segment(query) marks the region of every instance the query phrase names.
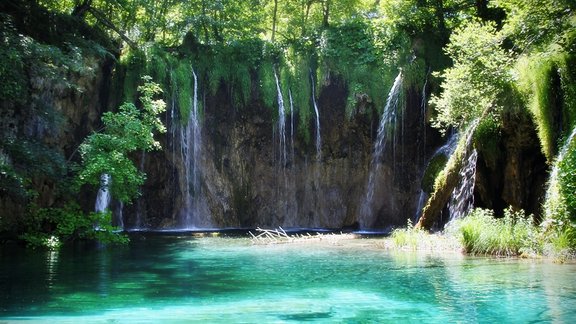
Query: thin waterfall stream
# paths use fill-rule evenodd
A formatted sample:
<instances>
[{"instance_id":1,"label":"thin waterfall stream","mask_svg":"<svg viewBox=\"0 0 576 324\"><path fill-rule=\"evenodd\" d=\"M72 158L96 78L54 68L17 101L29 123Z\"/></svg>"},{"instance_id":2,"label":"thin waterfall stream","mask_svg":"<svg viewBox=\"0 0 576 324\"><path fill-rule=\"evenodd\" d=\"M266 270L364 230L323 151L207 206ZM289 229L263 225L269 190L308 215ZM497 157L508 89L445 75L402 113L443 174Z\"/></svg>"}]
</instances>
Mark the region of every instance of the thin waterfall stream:
<instances>
[{"instance_id":1,"label":"thin waterfall stream","mask_svg":"<svg viewBox=\"0 0 576 324\"><path fill-rule=\"evenodd\" d=\"M480 120L475 120L472 123L467 132L465 147L466 153L465 160L459 172L459 182L452 192L450 200L448 203L449 217L449 222L462 218L469 214L473 207L474 203L474 193L476 174L476 169L478 153L472 146L472 141L474 132Z\"/></svg>"},{"instance_id":2,"label":"thin waterfall stream","mask_svg":"<svg viewBox=\"0 0 576 324\"><path fill-rule=\"evenodd\" d=\"M316 142L315 140L316 146L316 157L317 161L321 161L321 154L322 156L321 147L322 143L321 138L320 122L320 118L318 106L316 101L316 97L315 81L311 70L310 73L312 91L312 95L311 96L316 118L316 138L315 136Z\"/></svg>"},{"instance_id":3,"label":"thin waterfall stream","mask_svg":"<svg viewBox=\"0 0 576 324\"><path fill-rule=\"evenodd\" d=\"M376 177L380 168L381 160L387 144L387 137L390 133L389 126L395 122L397 109L402 86L402 71L400 71L396 78L388 95L385 107L383 111L378 130L376 140L374 144L374 150L371 161L365 198L360 208L359 224L361 228L366 228L371 227L374 221L372 208L374 196Z\"/></svg>"},{"instance_id":4,"label":"thin waterfall stream","mask_svg":"<svg viewBox=\"0 0 576 324\"><path fill-rule=\"evenodd\" d=\"M181 219L181 226L186 229L190 229L197 228L200 222L201 187L201 144L202 146L200 115L198 104L198 78L193 68L191 71L193 78L193 96L191 99L190 109L186 126L181 128L180 138L181 142L181 157L184 164L185 183L184 188L184 209Z\"/></svg>"},{"instance_id":5,"label":"thin waterfall stream","mask_svg":"<svg viewBox=\"0 0 576 324\"><path fill-rule=\"evenodd\" d=\"M109 208L111 200L110 187L112 179L110 175L106 173L103 173L100 178L100 187L98 191L95 203L95 212L105 212Z\"/></svg>"}]
</instances>

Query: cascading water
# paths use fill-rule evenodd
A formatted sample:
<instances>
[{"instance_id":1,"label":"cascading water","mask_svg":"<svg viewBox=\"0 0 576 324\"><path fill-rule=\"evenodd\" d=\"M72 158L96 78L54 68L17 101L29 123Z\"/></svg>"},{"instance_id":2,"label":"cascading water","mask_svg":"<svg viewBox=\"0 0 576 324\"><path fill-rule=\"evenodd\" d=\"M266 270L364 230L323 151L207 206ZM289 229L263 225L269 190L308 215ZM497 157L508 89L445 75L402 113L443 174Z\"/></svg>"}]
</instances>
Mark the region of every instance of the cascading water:
<instances>
[{"instance_id":1,"label":"cascading water","mask_svg":"<svg viewBox=\"0 0 576 324\"><path fill-rule=\"evenodd\" d=\"M103 173L100 178L100 187L97 194L95 205L95 212L99 213L108 211L110 204L111 200L111 196L110 192L109 187L111 183L111 177L109 174ZM94 226L97 231L100 227L98 223L94 224Z\"/></svg>"},{"instance_id":2,"label":"cascading water","mask_svg":"<svg viewBox=\"0 0 576 324\"><path fill-rule=\"evenodd\" d=\"M187 123L184 127L180 128L180 152L184 167L184 171L185 183L183 187L184 203L184 210L181 215L180 226L185 229L191 229L206 225L204 220L200 219L202 199L201 198L201 172L200 168L201 162L201 144L202 146L200 116L198 106L198 80L195 72L192 68L193 82L194 80L193 91L193 98L191 98L191 105Z\"/></svg>"},{"instance_id":3,"label":"cascading water","mask_svg":"<svg viewBox=\"0 0 576 324\"><path fill-rule=\"evenodd\" d=\"M277 165L278 169L277 174L281 177L281 181L278 181L276 187L276 199L278 216L286 221L287 221L293 218L289 217L289 202L288 195L290 191L289 184L289 177L286 171L287 163L286 126L286 116L284 100L278 75L275 68L273 71L276 84L278 111L278 122L277 126L278 134L278 161Z\"/></svg>"},{"instance_id":4,"label":"cascading water","mask_svg":"<svg viewBox=\"0 0 576 324\"><path fill-rule=\"evenodd\" d=\"M453 132L448 138L445 144L438 148L434 153L427 164L425 170L429 168L431 162L435 160L438 156L442 155L448 158L452 155L455 150L458 143L458 139L459 137L457 132ZM417 206L416 211L413 218L413 223L416 224L420 217L425 204L427 200L428 196L425 191L421 189L419 194L419 198Z\"/></svg>"},{"instance_id":5,"label":"cascading water","mask_svg":"<svg viewBox=\"0 0 576 324\"><path fill-rule=\"evenodd\" d=\"M547 218L555 213L558 208L562 209L562 195L560 191L559 174L559 163L563 161L565 157L569 150L571 143L576 136L576 126L570 135L563 144L562 148L558 154L554 163L551 171L547 190L546 192L544 208L546 212ZM551 224L550 219L548 219L541 224L545 228Z\"/></svg>"},{"instance_id":6,"label":"cascading water","mask_svg":"<svg viewBox=\"0 0 576 324\"><path fill-rule=\"evenodd\" d=\"M100 176L100 187L97 194L95 205L95 212L105 212L109 207L111 200L111 196L109 188L112 180L110 174L105 173Z\"/></svg>"},{"instance_id":7,"label":"cascading water","mask_svg":"<svg viewBox=\"0 0 576 324\"><path fill-rule=\"evenodd\" d=\"M291 118L290 127L290 136L291 156L291 161L294 161L294 152L295 154L294 147L294 110L293 99L291 90L289 90L290 113Z\"/></svg>"},{"instance_id":8,"label":"cascading water","mask_svg":"<svg viewBox=\"0 0 576 324\"><path fill-rule=\"evenodd\" d=\"M285 111L284 102L279 79L276 71L274 68L274 75L276 84L277 92L278 114L278 126L279 148L279 152L281 164L284 167L286 164L287 159L286 138L286 132Z\"/></svg>"},{"instance_id":9,"label":"cascading water","mask_svg":"<svg viewBox=\"0 0 576 324\"><path fill-rule=\"evenodd\" d=\"M315 140L316 145L317 161L321 161L321 139L320 122L320 118L319 111L315 96L315 82L313 76L312 71L310 71L311 84L312 88L312 100L316 118L316 142Z\"/></svg>"},{"instance_id":10,"label":"cascading water","mask_svg":"<svg viewBox=\"0 0 576 324\"><path fill-rule=\"evenodd\" d=\"M141 230L145 228L143 213L144 213L143 201L142 199L138 199L136 203L136 217L135 221L134 226L131 230ZM140 166L139 167L141 172L145 171L144 170L145 163L146 157L146 152L142 150L140 162Z\"/></svg>"},{"instance_id":11,"label":"cascading water","mask_svg":"<svg viewBox=\"0 0 576 324\"><path fill-rule=\"evenodd\" d=\"M465 160L459 172L459 182L452 192L450 200L448 203L449 217L449 222L466 216L471 210L474 204L474 192L476 171L477 155L478 157L476 149L471 149L473 136L475 130L480 120L476 120L472 122L467 134L465 146L466 153Z\"/></svg>"},{"instance_id":12,"label":"cascading water","mask_svg":"<svg viewBox=\"0 0 576 324\"><path fill-rule=\"evenodd\" d=\"M426 90L428 81L428 74L422 88L420 112L419 125L421 129L421 136L419 136L419 140L417 148L418 152L417 156L418 156L417 162L420 163L424 161L426 153L426 118L427 96ZM421 214L423 208L428 196L424 190L420 189L419 192L419 196L415 213L411 220L412 220L413 224L417 223ZM427 167L423 169L425 171Z\"/></svg>"},{"instance_id":13,"label":"cascading water","mask_svg":"<svg viewBox=\"0 0 576 324\"><path fill-rule=\"evenodd\" d=\"M462 218L470 212L474 203L474 196L473 196L475 185L476 166L477 158L477 151L474 149L469 155L459 173L460 181L457 187L453 191L448 206L450 217L449 221Z\"/></svg>"},{"instance_id":14,"label":"cascading water","mask_svg":"<svg viewBox=\"0 0 576 324\"><path fill-rule=\"evenodd\" d=\"M402 83L402 72L400 71L396 78L388 95L386 103L380 122L377 135L377 138L374 144L374 151L372 157L365 198L362 204L359 219L359 224L361 228L367 228L372 226L373 222L372 204L375 188L375 179L380 167L380 161L386 147L387 139L389 132L388 126L394 123L396 118L396 111L398 107Z\"/></svg>"},{"instance_id":15,"label":"cascading water","mask_svg":"<svg viewBox=\"0 0 576 324\"><path fill-rule=\"evenodd\" d=\"M124 204L121 202L119 202L117 206L116 210L114 214L114 221L112 225L117 227L123 230L124 228L124 221L123 212Z\"/></svg>"}]
</instances>

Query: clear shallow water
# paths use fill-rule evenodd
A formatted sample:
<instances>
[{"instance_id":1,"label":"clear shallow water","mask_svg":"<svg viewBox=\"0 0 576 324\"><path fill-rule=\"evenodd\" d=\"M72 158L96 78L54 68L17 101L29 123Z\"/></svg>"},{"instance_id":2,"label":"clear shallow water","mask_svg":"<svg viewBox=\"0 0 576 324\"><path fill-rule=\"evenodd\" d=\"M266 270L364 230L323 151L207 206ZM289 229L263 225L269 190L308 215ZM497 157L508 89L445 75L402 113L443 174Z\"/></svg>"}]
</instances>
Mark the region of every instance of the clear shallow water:
<instances>
[{"instance_id":1,"label":"clear shallow water","mask_svg":"<svg viewBox=\"0 0 576 324\"><path fill-rule=\"evenodd\" d=\"M57 252L32 251L4 247L0 249L0 322L23 321L68 323L87 322L137 322L282 323L305 322L368 323L375 322L424 322L428 323L463 322L570 322L576 319L576 265L523 260L474 258L464 257L456 253L447 253L443 256L391 251L376 248L373 240L354 240L343 245L315 244L252 246L247 239L195 238L176 236L147 236L137 235L127 247L104 248L82 247L67 248Z\"/></svg>"}]
</instances>

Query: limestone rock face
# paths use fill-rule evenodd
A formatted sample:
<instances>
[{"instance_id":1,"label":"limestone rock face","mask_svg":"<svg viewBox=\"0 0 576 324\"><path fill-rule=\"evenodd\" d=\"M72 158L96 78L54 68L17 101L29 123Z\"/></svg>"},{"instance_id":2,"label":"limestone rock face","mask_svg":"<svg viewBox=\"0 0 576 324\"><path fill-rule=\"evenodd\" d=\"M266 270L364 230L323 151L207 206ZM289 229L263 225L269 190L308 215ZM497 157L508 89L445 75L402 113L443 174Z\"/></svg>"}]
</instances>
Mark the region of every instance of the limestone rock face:
<instances>
[{"instance_id":1,"label":"limestone rock face","mask_svg":"<svg viewBox=\"0 0 576 324\"><path fill-rule=\"evenodd\" d=\"M65 166L66 161L78 160L77 148L86 136L99 127L101 114L107 109L112 64L112 60L104 60L91 57L83 57L83 72L70 72L56 79L38 73L38 69L26 67L28 75L26 95L16 100L0 102L0 135L6 152L0 151L0 160L16 169L27 168L36 170L27 172L32 173L31 186L39 195L31 198L39 207L50 207L56 204L59 192L58 175L64 176L66 171ZM5 221L10 223L12 219L16 219L25 212L28 200L22 200L24 196L13 192L13 188L4 188L8 194L0 195L0 209ZM76 198L85 206L89 201L93 204L96 195L82 194Z\"/></svg>"},{"instance_id":2,"label":"limestone rock face","mask_svg":"<svg viewBox=\"0 0 576 324\"><path fill-rule=\"evenodd\" d=\"M191 227L271 227L330 228L357 227L360 210L365 199L369 168L371 167L373 146L380 116L374 107L360 103L351 117L345 115L347 88L342 80L334 79L322 87L317 101L319 109L322 143L320 156L315 150L315 115L306 126L300 125L298 116L286 115L286 154L284 159L274 111L255 99L248 107L235 108L225 86L216 95L205 97L201 134L200 185L188 206L195 205L192 209L187 208L187 195L185 162L181 154L182 146L179 142L180 126L175 122L167 128L176 129L163 138L164 151L145 157L143 166L148 175L142 198L125 212L128 228L137 222L136 217L145 218L145 228L183 228L182 219L188 217L194 220ZM386 228L393 225L403 225L414 215L419 192L421 171L426 159L425 127L420 115L421 99L417 91L410 89L405 94L405 108L396 124L377 172L374 198L371 205L371 222L367 228ZM301 128L306 128L311 138L306 138ZM185 213L200 214L190 216Z\"/></svg>"},{"instance_id":3,"label":"limestone rock face","mask_svg":"<svg viewBox=\"0 0 576 324\"><path fill-rule=\"evenodd\" d=\"M512 114L504 116L501 136L498 142L498 154L486 154L483 150L479 150L479 160L477 172L475 197L477 206L494 209L498 215L509 206L518 209L524 209L528 214L532 213L539 216L543 200L546 180L548 176L548 169L545 158L541 151L534 125L529 115Z\"/></svg>"}]
</instances>

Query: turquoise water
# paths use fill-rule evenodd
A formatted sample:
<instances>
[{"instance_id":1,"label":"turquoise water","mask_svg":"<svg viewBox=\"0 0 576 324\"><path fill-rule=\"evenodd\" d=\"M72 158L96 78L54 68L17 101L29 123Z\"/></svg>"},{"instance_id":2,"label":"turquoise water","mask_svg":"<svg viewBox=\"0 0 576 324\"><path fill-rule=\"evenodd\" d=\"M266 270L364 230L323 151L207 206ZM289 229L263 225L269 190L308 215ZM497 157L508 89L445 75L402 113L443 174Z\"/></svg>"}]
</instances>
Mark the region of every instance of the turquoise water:
<instances>
[{"instance_id":1,"label":"turquoise water","mask_svg":"<svg viewBox=\"0 0 576 324\"><path fill-rule=\"evenodd\" d=\"M231 238L164 236L135 236L129 246L109 248L69 247L57 252L35 251L5 247L0 250L0 323L23 321L67 323L87 322L104 323L136 322L141 323L173 322L238 323L283 323L306 322L348 323L413 322L438 323L452 322L481 323L506 322L572 322L576 317L576 265L527 260L464 257L458 253L431 254L389 251L379 248L376 240L355 240L337 244L317 243L264 246L253 246L248 239Z\"/></svg>"}]
</instances>

